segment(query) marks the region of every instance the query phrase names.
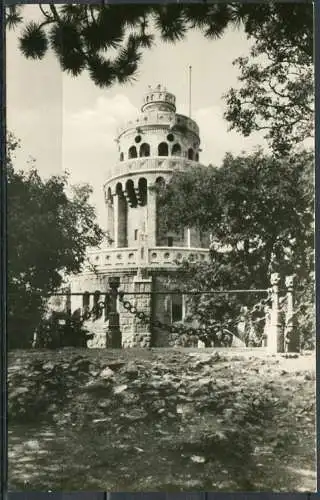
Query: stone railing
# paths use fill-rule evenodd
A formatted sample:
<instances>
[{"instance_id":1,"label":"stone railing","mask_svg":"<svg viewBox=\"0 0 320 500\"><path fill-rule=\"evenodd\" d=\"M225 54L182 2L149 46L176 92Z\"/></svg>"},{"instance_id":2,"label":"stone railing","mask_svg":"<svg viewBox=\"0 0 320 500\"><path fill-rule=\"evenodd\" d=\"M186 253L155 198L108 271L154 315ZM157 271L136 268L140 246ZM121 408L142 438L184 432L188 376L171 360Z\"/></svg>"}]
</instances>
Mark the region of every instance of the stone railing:
<instances>
[{"instance_id":1,"label":"stone railing","mask_svg":"<svg viewBox=\"0 0 320 500\"><path fill-rule=\"evenodd\" d=\"M176 262L180 262L185 259L194 262L205 261L209 259L209 250L202 248L176 247L155 247L148 249L148 265L151 267L164 267L169 266L176 265Z\"/></svg>"},{"instance_id":2,"label":"stone railing","mask_svg":"<svg viewBox=\"0 0 320 500\"><path fill-rule=\"evenodd\" d=\"M133 267L137 267L138 252L138 248L110 248L110 249L91 251L88 254L88 259L91 265L95 266L99 269L110 268ZM88 265L86 270L90 269Z\"/></svg>"},{"instance_id":3,"label":"stone railing","mask_svg":"<svg viewBox=\"0 0 320 500\"><path fill-rule=\"evenodd\" d=\"M175 266L177 261L180 262L185 259L193 262L206 261L209 259L209 250L204 248L174 247L155 247L147 249L146 260L140 260L139 248L112 248L103 250L89 251L88 258L91 264L99 271L111 269L136 268L140 266L146 266L151 268L168 267ZM86 266L85 271L90 271L90 266Z\"/></svg>"},{"instance_id":4,"label":"stone railing","mask_svg":"<svg viewBox=\"0 0 320 500\"><path fill-rule=\"evenodd\" d=\"M170 173L174 171L194 166L201 165L199 162L193 161L180 156L164 157L159 156L155 157L150 157L138 158L116 163L115 165L108 170L108 177L106 183L121 177L124 175L133 175L137 173L140 174L143 172L157 172L166 171Z\"/></svg>"},{"instance_id":5,"label":"stone railing","mask_svg":"<svg viewBox=\"0 0 320 500\"><path fill-rule=\"evenodd\" d=\"M118 132L118 138L125 132L133 128L137 128L145 126L153 126L162 125L172 127L184 127L191 131L197 135L199 135L199 128L195 121L183 115L173 113L173 112L164 111L160 111L156 113L152 112L148 113L148 112L142 114L138 117L125 123L119 127Z\"/></svg>"}]
</instances>

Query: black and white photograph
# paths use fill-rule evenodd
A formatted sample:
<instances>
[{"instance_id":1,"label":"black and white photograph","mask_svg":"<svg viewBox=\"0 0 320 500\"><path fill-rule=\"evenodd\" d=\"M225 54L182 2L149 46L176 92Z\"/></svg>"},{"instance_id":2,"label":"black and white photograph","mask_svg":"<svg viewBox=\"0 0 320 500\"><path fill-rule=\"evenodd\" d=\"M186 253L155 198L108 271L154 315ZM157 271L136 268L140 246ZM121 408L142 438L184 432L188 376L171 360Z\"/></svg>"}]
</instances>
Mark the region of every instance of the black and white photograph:
<instances>
[{"instance_id":1,"label":"black and white photograph","mask_svg":"<svg viewBox=\"0 0 320 500\"><path fill-rule=\"evenodd\" d=\"M15 4L6 7L6 152L8 260L7 329L8 359L8 483L9 492L161 492L171 496L189 492L277 492L306 493L316 492L316 394L314 122L314 4L266 1L259 3L121 3Z\"/></svg>"}]
</instances>

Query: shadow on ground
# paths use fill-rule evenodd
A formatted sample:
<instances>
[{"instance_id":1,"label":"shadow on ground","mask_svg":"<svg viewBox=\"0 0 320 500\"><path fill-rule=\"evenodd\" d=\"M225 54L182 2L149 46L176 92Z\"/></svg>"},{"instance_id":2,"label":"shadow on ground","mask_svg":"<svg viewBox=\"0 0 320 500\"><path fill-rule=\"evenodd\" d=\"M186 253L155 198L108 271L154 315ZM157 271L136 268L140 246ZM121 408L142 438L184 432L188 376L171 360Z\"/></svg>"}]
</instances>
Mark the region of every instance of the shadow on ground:
<instances>
[{"instance_id":1,"label":"shadow on ground","mask_svg":"<svg viewBox=\"0 0 320 500\"><path fill-rule=\"evenodd\" d=\"M315 360L312 355L289 359L264 354L260 351L202 350L126 350L122 351L65 349L61 351L16 351L9 355L9 490L18 490L189 491L193 490L220 491L315 491Z\"/></svg>"}]
</instances>

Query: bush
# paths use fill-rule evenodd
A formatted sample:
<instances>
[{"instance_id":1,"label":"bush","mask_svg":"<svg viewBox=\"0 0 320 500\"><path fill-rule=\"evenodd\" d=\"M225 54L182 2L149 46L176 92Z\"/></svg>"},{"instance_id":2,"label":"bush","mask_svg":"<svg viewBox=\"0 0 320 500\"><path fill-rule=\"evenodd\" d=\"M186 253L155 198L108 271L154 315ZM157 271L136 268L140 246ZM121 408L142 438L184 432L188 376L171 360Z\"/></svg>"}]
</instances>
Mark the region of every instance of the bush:
<instances>
[{"instance_id":1,"label":"bush","mask_svg":"<svg viewBox=\"0 0 320 500\"><path fill-rule=\"evenodd\" d=\"M48 318L42 320L37 330L35 342L33 346L41 348L55 348L71 346L76 347L85 347L87 346L86 342L89 337L88 330L84 328L81 319L75 315L71 316L66 313L60 313L52 312Z\"/></svg>"}]
</instances>

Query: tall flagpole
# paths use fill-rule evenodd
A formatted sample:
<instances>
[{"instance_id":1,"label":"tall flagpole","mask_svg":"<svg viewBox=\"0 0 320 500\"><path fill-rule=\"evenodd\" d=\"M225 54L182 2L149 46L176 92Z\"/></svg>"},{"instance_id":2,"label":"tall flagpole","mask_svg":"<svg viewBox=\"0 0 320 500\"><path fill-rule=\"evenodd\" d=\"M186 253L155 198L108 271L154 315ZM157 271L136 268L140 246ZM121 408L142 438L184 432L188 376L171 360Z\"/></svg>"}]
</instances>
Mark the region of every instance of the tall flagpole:
<instances>
[{"instance_id":1,"label":"tall flagpole","mask_svg":"<svg viewBox=\"0 0 320 500\"><path fill-rule=\"evenodd\" d=\"M192 70L192 66L189 66L189 118L191 118L191 78Z\"/></svg>"}]
</instances>

